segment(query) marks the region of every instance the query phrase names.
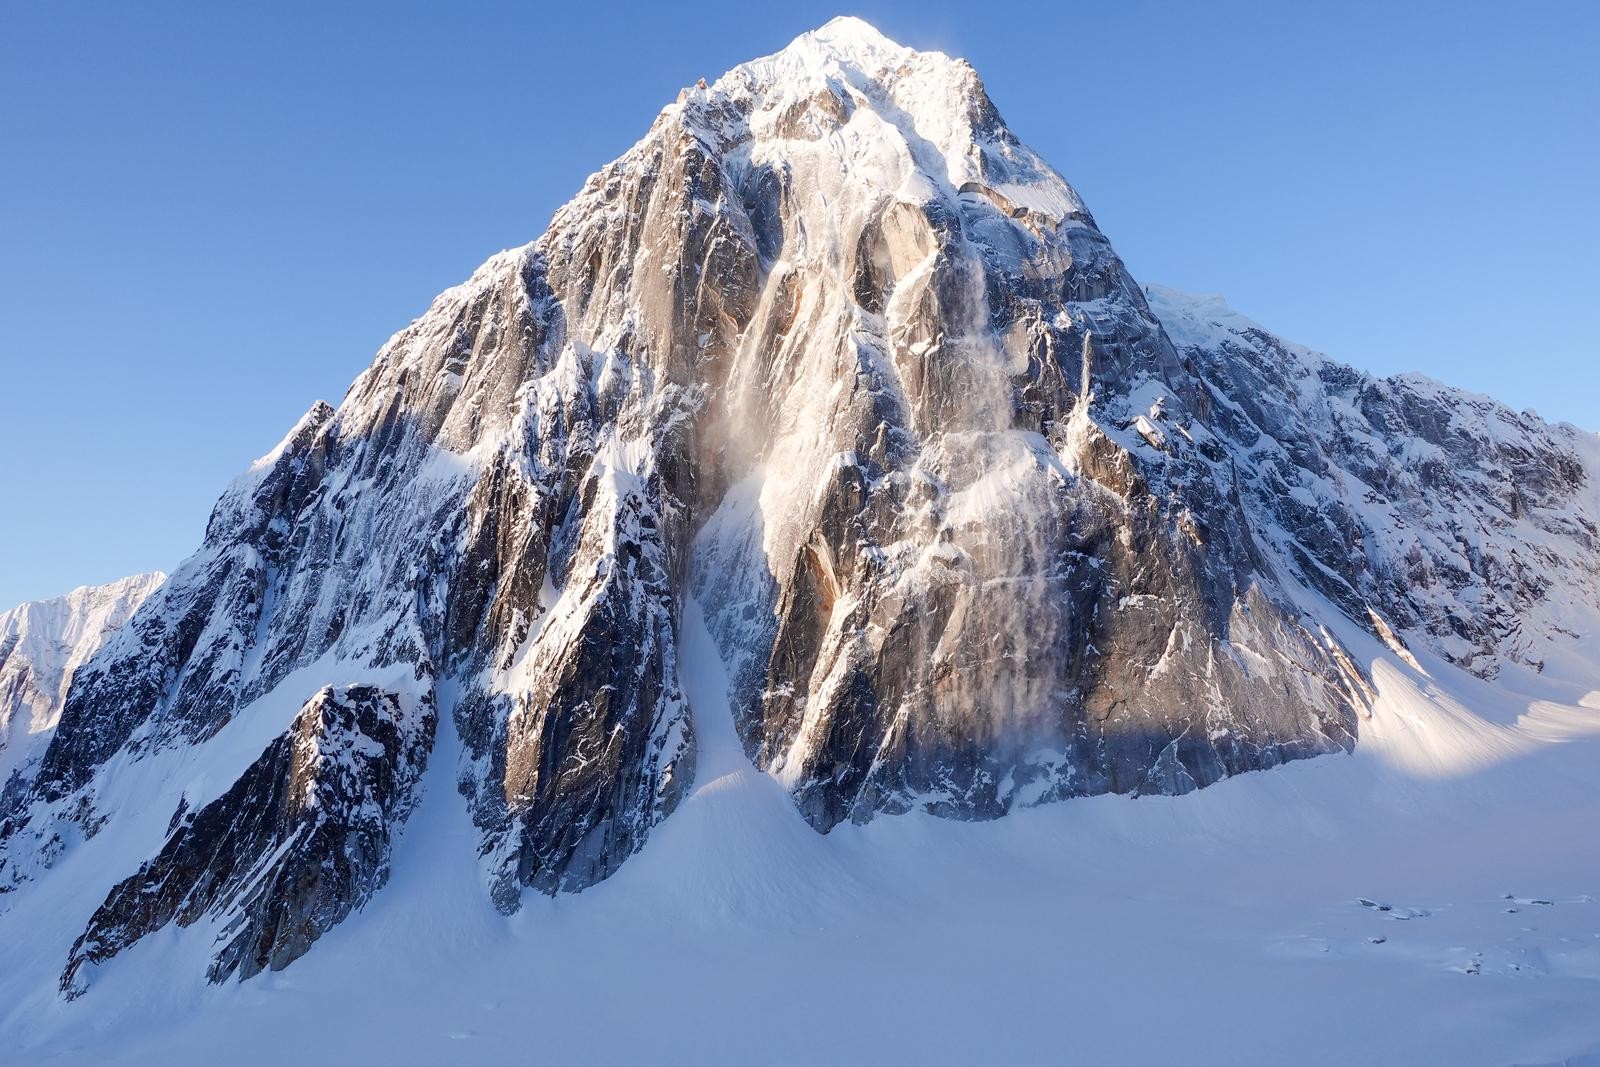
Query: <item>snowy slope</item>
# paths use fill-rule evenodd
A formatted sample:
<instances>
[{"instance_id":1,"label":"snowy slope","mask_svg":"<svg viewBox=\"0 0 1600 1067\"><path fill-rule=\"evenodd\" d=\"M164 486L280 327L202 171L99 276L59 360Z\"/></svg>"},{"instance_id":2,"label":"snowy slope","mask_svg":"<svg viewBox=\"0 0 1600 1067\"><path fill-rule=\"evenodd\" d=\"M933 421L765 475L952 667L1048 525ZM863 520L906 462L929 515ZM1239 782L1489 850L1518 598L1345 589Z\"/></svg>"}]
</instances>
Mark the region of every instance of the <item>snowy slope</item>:
<instances>
[{"instance_id":1,"label":"snowy slope","mask_svg":"<svg viewBox=\"0 0 1600 1067\"><path fill-rule=\"evenodd\" d=\"M0 784L9 790L20 788L20 779L31 776L30 765L36 763L56 726L71 678L166 577L158 572L128 577L105 585L79 588L56 599L26 603L0 614ZM14 773L19 775L19 785L8 784Z\"/></svg>"},{"instance_id":2,"label":"snowy slope","mask_svg":"<svg viewBox=\"0 0 1600 1067\"><path fill-rule=\"evenodd\" d=\"M69 1005L0 977L5 1039L31 1062L177 1063L220 1047L238 1064L281 1063L287 1033L301 1062L467 1063L488 1061L730 1063L1038 1061L1071 1058L1162 1062L1177 1048L1193 1063L1558 1064L1600 1052L1600 855L1586 846L1600 809L1600 692L1587 709L1528 674L1491 686L1422 653L1431 680L1356 631L1346 635L1380 688L1357 753L1245 775L1184 798L1110 796L1032 809L993 823L961 823L915 814L815 835L779 786L739 752L715 647L694 604L686 608L682 658L707 770L678 810L615 877L579 895L534 902L510 919L490 909L470 871L477 838L439 760L395 862L400 873L383 893L288 972L237 986L206 988L198 976L205 946L166 935L141 946L88 997ZM57 908L33 905L27 919L70 939ZM10 959L55 947L32 941Z\"/></svg>"},{"instance_id":3,"label":"snowy slope","mask_svg":"<svg viewBox=\"0 0 1600 1067\"><path fill-rule=\"evenodd\" d=\"M1508 663L1584 677L1594 664L1594 648L1584 640L1600 626L1600 437L1569 425L1548 425L1536 416L1416 375L1378 379L1286 341L1213 297L1196 297L1152 285L1149 302L1179 349L1192 357L1217 404L1211 428L1227 442L1235 463L1249 472L1243 484L1256 531L1297 575L1377 633L1429 647L1464 668L1491 680Z\"/></svg>"}]
</instances>

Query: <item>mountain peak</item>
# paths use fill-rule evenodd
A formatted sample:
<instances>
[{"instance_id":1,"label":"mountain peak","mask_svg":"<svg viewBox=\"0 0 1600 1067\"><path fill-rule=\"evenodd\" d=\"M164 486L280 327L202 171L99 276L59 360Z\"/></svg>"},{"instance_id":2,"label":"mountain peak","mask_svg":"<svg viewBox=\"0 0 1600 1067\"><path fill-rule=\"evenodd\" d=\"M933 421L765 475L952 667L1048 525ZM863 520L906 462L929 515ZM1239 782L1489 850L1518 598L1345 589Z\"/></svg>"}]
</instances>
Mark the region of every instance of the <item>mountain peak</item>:
<instances>
[{"instance_id":1,"label":"mountain peak","mask_svg":"<svg viewBox=\"0 0 1600 1067\"><path fill-rule=\"evenodd\" d=\"M808 35L822 38L869 42L873 44L888 44L899 47L868 21L857 16L847 15L836 16L813 31L808 31Z\"/></svg>"},{"instance_id":2,"label":"mountain peak","mask_svg":"<svg viewBox=\"0 0 1600 1067\"><path fill-rule=\"evenodd\" d=\"M884 36L876 27L858 17L841 15L818 27L799 36L779 54L793 53L808 56L824 56L844 61L846 65L861 67L896 63L917 52Z\"/></svg>"},{"instance_id":3,"label":"mountain peak","mask_svg":"<svg viewBox=\"0 0 1600 1067\"><path fill-rule=\"evenodd\" d=\"M910 203L953 202L965 192L987 198L1015 220L1030 213L1045 226L1078 219L1092 222L1082 201L1059 174L1009 131L971 64L941 52L917 50L895 43L859 17L840 17L801 35L777 53L738 65L711 84L687 89L667 112L681 117L737 170L748 164L811 172L805 186L844 196L848 202L871 203L883 197Z\"/></svg>"},{"instance_id":4,"label":"mountain peak","mask_svg":"<svg viewBox=\"0 0 1600 1067\"><path fill-rule=\"evenodd\" d=\"M904 47L890 39L869 22L857 16L837 16L816 29L805 33L801 37L827 42L837 47L855 50L875 50L890 49L905 51Z\"/></svg>"},{"instance_id":5,"label":"mountain peak","mask_svg":"<svg viewBox=\"0 0 1600 1067\"><path fill-rule=\"evenodd\" d=\"M896 43L860 17L842 16L797 37L778 52L739 65L717 82L725 89L741 85L763 90L762 96L792 92L808 94L824 84L838 90L852 89L863 94L882 93L901 98L900 103L939 103L964 109L968 102L979 98L988 106L981 83L970 63L938 51L921 51ZM915 97L907 98L906 88L915 86Z\"/></svg>"}]
</instances>

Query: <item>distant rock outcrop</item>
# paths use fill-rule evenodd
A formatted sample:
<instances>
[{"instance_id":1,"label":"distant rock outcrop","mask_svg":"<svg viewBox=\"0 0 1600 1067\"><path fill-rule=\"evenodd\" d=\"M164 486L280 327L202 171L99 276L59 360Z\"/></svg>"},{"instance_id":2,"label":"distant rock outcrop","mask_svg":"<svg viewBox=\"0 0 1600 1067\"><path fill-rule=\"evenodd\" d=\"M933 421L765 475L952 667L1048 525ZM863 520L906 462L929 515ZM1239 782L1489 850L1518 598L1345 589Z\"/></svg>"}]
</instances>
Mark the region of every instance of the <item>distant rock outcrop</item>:
<instances>
[{"instance_id":1,"label":"distant rock outcrop","mask_svg":"<svg viewBox=\"0 0 1600 1067\"><path fill-rule=\"evenodd\" d=\"M0 614L0 817L7 811L8 801L19 797L37 770L37 764L56 727L73 676L166 578L160 572L132 576L99 586L81 587L59 598L23 604Z\"/></svg>"}]
</instances>

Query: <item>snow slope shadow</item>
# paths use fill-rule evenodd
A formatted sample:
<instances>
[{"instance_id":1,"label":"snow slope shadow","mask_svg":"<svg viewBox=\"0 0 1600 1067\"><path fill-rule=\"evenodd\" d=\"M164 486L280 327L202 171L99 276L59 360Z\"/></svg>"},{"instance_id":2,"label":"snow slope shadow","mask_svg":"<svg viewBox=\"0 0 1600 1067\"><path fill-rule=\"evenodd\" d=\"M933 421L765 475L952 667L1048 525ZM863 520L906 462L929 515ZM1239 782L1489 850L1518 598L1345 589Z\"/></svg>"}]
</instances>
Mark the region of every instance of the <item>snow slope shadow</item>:
<instances>
[{"instance_id":1,"label":"snow slope shadow","mask_svg":"<svg viewBox=\"0 0 1600 1067\"><path fill-rule=\"evenodd\" d=\"M626 897L642 884L650 886L652 912L703 925L759 920L763 926L811 923L822 913L845 907L868 888L828 841L806 822L781 784L749 762L737 737L728 698L729 677L698 600L685 600L680 626L680 668L683 687L690 704L698 750L694 785L672 816L656 828L645 848L613 878L585 892L584 898Z\"/></svg>"}]
</instances>

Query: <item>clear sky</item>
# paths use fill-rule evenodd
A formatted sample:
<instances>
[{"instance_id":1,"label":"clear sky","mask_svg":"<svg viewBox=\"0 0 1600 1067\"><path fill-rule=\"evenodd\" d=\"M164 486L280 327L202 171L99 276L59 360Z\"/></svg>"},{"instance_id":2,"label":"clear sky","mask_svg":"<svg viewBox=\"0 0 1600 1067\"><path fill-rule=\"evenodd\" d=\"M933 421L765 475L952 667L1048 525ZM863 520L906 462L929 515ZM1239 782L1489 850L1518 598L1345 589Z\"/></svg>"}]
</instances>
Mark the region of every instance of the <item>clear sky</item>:
<instances>
[{"instance_id":1,"label":"clear sky","mask_svg":"<svg viewBox=\"0 0 1600 1067\"><path fill-rule=\"evenodd\" d=\"M1285 335L1375 372L1414 370L1600 431L1600 180L1600 4L893 3L764 5L701 0L625 9L615 4L10 4L0 34L0 410L0 607L150 568L170 569L197 546L217 492L320 397L335 402L383 341L494 251L531 241L587 175L635 141L680 87L777 48L836 14L859 14L902 43L964 55L978 68L1008 124L1075 183L1137 279L1227 295L1234 306Z\"/></svg>"}]
</instances>

